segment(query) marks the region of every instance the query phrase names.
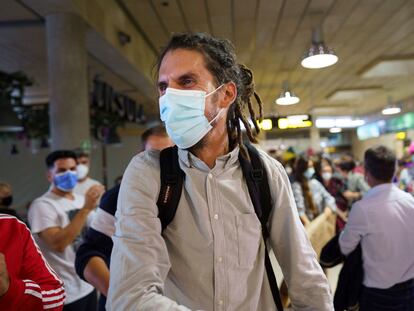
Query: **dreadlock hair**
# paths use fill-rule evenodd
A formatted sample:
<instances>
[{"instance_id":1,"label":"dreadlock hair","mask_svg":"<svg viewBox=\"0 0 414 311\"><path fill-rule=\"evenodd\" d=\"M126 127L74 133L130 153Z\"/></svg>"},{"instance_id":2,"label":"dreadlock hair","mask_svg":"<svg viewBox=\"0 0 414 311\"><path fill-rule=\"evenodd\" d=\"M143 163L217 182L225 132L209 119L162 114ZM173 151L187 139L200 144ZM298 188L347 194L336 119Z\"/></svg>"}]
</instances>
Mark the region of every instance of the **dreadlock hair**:
<instances>
[{"instance_id":1,"label":"dreadlock hair","mask_svg":"<svg viewBox=\"0 0 414 311\"><path fill-rule=\"evenodd\" d=\"M309 162L308 158L302 155L298 157L295 163L294 174L295 181L297 181L301 186L305 204L305 208L310 211L313 215L315 218L318 214L318 211L313 200L308 181L304 174L308 167L309 163Z\"/></svg>"},{"instance_id":2,"label":"dreadlock hair","mask_svg":"<svg viewBox=\"0 0 414 311\"><path fill-rule=\"evenodd\" d=\"M238 144L242 153L248 155L243 145L242 133L240 125L241 120L246 130L246 134L251 142L258 143L253 133L245 111L247 107L257 135L260 131L251 99L254 96L259 109L259 117L261 120L263 113L263 109L262 102L259 96L255 91L252 71L245 66L237 63L234 46L229 40L215 38L208 34L204 33L178 33L173 35L161 52L156 65L157 75L163 59L168 52L180 49L184 49L196 51L203 55L206 67L215 79L216 86L233 81L236 85L237 89L237 96L235 100L229 108L227 118L227 129L230 149L232 149Z\"/></svg>"}]
</instances>

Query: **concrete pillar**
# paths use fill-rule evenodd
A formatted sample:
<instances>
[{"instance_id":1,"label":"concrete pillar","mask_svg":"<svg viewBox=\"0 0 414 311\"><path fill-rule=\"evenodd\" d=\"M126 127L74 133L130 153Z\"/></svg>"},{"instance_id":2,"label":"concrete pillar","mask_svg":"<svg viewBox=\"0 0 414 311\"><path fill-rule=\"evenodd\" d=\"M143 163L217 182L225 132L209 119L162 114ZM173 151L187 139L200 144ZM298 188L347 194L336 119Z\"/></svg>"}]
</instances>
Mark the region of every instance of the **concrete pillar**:
<instances>
[{"instance_id":1,"label":"concrete pillar","mask_svg":"<svg viewBox=\"0 0 414 311\"><path fill-rule=\"evenodd\" d=\"M316 152L320 151L321 150L320 143L320 132L318 128L314 125L310 128L310 147Z\"/></svg>"},{"instance_id":2,"label":"concrete pillar","mask_svg":"<svg viewBox=\"0 0 414 311\"><path fill-rule=\"evenodd\" d=\"M51 133L51 146L52 150L61 149L71 149L83 146L90 145L89 115L88 92L87 69L87 56L85 42L85 34L86 26L81 18L75 14L67 13L57 13L46 16L47 36L48 65L50 129Z\"/></svg>"}]
</instances>

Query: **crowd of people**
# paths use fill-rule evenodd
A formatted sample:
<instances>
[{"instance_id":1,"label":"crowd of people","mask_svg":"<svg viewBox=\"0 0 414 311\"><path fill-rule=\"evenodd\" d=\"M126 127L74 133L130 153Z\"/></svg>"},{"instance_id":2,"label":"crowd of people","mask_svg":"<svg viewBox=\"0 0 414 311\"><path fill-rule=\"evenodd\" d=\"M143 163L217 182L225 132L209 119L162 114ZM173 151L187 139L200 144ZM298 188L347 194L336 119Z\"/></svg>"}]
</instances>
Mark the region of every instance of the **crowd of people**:
<instances>
[{"instance_id":1,"label":"crowd of people","mask_svg":"<svg viewBox=\"0 0 414 311\"><path fill-rule=\"evenodd\" d=\"M396 159L392 151L382 146L368 148L361 167L349 154L336 158L300 155L278 161L258 147L254 132L259 130L256 120L262 114L262 103L254 88L253 75L250 69L238 63L231 43L205 34L174 34L162 51L157 66L160 116L166 127L149 129L142 136L143 151L132 158L119 184L105 191L103 185L88 176L90 164L89 155L78 150L55 150L45 160L50 189L31 203L28 213L28 227L14 216L0 213L0 308L7 310L162 310L282 310L284 306L298 310L338 310L318 256L327 249L322 244L335 242L346 264L352 253L361 248L361 283L356 297L361 311L414 310L414 243L413 239L414 197L400 188L409 191L411 168L401 169L395 175ZM10 185L0 183L1 212L10 212L12 197ZM283 286L279 289L269 256L271 249L284 274ZM325 223L333 221L331 233L327 235ZM255 114L251 98L256 99L259 115ZM250 126L245 109L249 111L254 127Z\"/></svg>"}]
</instances>

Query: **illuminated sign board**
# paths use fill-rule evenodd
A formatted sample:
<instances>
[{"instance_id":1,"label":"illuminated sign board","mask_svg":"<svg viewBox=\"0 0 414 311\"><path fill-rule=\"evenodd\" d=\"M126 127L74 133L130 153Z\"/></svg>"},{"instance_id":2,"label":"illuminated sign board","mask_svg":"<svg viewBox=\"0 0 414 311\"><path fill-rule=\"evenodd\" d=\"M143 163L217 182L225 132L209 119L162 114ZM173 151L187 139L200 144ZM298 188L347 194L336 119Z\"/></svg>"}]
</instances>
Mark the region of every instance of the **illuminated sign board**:
<instances>
[{"instance_id":1,"label":"illuminated sign board","mask_svg":"<svg viewBox=\"0 0 414 311\"><path fill-rule=\"evenodd\" d=\"M387 133L402 132L406 130L414 128L414 113L410 112L397 117L386 120L382 120L361 126L357 128L357 135L360 140L363 140L380 136ZM402 135L401 133L397 139L402 139Z\"/></svg>"},{"instance_id":2,"label":"illuminated sign board","mask_svg":"<svg viewBox=\"0 0 414 311\"><path fill-rule=\"evenodd\" d=\"M266 130L264 131L271 130L273 127L273 123L272 119L264 119L260 122L258 122L259 128L262 130Z\"/></svg>"},{"instance_id":3,"label":"illuminated sign board","mask_svg":"<svg viewBox=\"0 0 414 311\"><path fill-rule=\"evenodd\" d=\"M260 129L266 131L271 130L275 127L279 129L289 129L308 128L312 126L313 124L309 115L291 115L289 116L277 117L273 117L265 118L261 121L258 120L258 124Z\"/></svg>"},{"instance_id":4,"label":"illuminated sign board","mask_svg":"<svg viewBox=\"0 0 414 311\"><path fill-rule=\"evenodd\" d=\"M277 124L279 129L291 129L304 128L308 128L312 126L312 122L309 115L290 115L292 116L280 117L277 120Z\"/></svg>"}]
</instances>

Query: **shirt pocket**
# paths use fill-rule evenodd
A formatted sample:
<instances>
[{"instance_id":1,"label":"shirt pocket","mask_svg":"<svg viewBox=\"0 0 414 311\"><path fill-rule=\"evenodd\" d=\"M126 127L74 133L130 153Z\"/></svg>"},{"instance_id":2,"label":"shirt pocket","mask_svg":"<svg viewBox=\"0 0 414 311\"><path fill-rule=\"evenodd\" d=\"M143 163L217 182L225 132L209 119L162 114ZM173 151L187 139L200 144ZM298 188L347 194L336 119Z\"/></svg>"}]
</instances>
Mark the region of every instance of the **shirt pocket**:
<instances>
[{"instance_id":1,"label":"shirt pocket","mask_svg":"<svg viewBox=\"0 0 414 311\"><path fill-rule=\"evenodd\" d=\"M255 214L242 214L236 216L237 239L238 247L238 259L240 267L252 267L254 264L257 257L262 236L261 233L261 226L260 222Z\"/></svg>"}]
</instances>

